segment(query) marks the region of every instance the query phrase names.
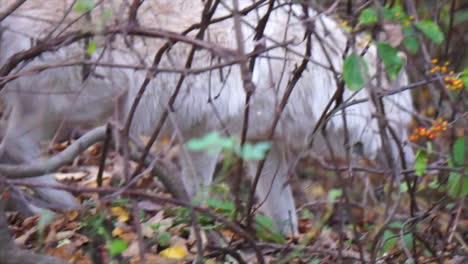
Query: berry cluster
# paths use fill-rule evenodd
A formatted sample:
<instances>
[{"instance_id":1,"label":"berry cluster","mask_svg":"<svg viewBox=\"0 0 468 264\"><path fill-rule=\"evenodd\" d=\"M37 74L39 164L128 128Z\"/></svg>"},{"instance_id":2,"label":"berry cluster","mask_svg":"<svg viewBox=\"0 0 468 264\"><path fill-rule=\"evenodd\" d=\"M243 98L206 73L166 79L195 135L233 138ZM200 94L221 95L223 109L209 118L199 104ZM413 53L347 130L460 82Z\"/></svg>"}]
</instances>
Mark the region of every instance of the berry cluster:
<instances>
[{"instance_id":1,"label":"berry cluster","mask_svg":"<svg viewBox=\"0 0 468 264\"><path fill-rule=\"evenodd\" d=\"M341 19L337 14L335 17L338 21L338 22L335 26L335 28L341 28L347 32L351 32L352 31L352 27L350 26L348 21Z\"/></svg>"},{"instance_id":2,"label":"berry cluster","mask_svg":"<svg viewBox=\"0 0 468 264\"><path fill-rule=\"evenodd\" d=\"M430 63L434 66L430 69L430 73L433 74L439 73L442 74L449 74L449 76L444 77L445 87L450 90L457 91L463 88L464 85L462 80L456 76L455 76L453 71L449 72L448 67L450 63L449 61L445 62L441 65L439 65L439 60L437 59L432 59Z\"/></svg>"},{"instance_id":3,"label":"berry cluster","mask_svg":"<svg viewBox=\"0 0 468 264\"><path fill-rule=\"evenodd\" d=\"M439 118L439 119L435 121L431 121L432 126L429 128L422 127L422 126L415 129L410 137L411 142L412 141L416 141L420 139L421 138L426 138L430 140L440 136L442 132L446 131L448 127L447 125L447 121L442 119L443 118Z\"/></svg>"},{"instance_id":4,"label":"berry cluster","mask_svg":"<svg viewBox=\"0 0 468 264\"><path fill-rule=\"evenodd\" d=\"M447 76L444 78L445 86L446 88L450 90L457 91L462 89L464 85L462 80L458 78L455 76Z\"/></svg>"},{"instance_id":5,"label":"berry cluster","mask_svg":"<svg viewBox=\"0 0 468 264\"><path fill-rule=\"evenodd\" d=\"M439 60L436 58L430 61L433 66L430 71L431 74L434 74L439 73L444 74L448 73L448 67L450 63L450 61L448 61L444 62L441 66L439 63ZM453 74L453 71L449 73L452 74Z\"/></svg>"}]
</instances>

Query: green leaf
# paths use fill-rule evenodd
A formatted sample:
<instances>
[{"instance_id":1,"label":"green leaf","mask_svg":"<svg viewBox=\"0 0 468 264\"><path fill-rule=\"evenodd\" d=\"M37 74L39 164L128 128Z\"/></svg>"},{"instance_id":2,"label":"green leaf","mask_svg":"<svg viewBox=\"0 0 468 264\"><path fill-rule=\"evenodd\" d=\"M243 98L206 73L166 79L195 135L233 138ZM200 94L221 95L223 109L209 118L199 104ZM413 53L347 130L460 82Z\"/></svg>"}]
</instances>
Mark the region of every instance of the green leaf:
<instances>
[{"instance_id":1,"label":"green leaf","mask_svg":"<svg viewBox=\"0 0 468 264\"><path fill-rule=\"evenodd\" d=\"M461 180L462 180L461 174L456 172L451 172L449 176L448 186L449 186L450 193L449 193L451 197L456 197L461 184L462 184ZM461 186L461 190L460 194L462 197L468 195L468 178L466 175L463 179L463 186Z\"/></svg>"},{"instance_id":2,"label":"green leaf","mask_svg":"<svg viewBox=\"0 0 468 264\"><path fill-rule=\"evenodd\" d=\"M311 211L305 208L301 210L301 215L300 219L312 219L314 215L313 214Z\"/></svg>"},{"instance_id":3,"label":"green leaf","mask_svg":"<svg viewBox=\"0 0 468 264\"><path fill-rule=\"evenodd\" d=\"M111 206L125 206L129 205L131 200L126 198L120 198L116 199L111 202Z\"/></svg>"},{"instance_id":4,"label":"green leaf","mask_svg":"<svg viewBox=\"0 0 468 264\"><path fill-rule=\"evenodd\" d=\"M391 230L385 230L384 233L383 238L384 244L382 250L383 253L388 252L390 249L398 244L400 237L398 233ZM405 234L403 237L404 246L410 248L412 247L413 236L410 232L409 234ZM392 229L401 229L404 227L404 223L399 221L389 223L388 227Z\"/></svg>"},{"instance_id":5,"label":"green leaf","mask_svg":"<svg viewBox=\"0 0 468 264\"><path fill-rule=\"evenodd\" d=\"M453 23L455 24L453 25L459 25L467 21L468 21L468 10L466 9L464 10L457 10L457 12L455 14Z\"/></svg>"},{"instance_id":6,"label":"green leaf","mask_svg":"<svg viewBox=\"0 0 468 264\"><path fill-rule=\"evenodd\" d=\"M329 191L328 196L328 200L332 202L333 201L334 201L338 198L342 196L343 193L341 189L333 189Z\"/></svg>"},{"instance_id":7,"label":"green leaf","mask_svg":"<svg viewBox=\"0 0 468 264\"><path fill-rule=\"evenodd\" d=\"M462 81L464 85L465 89L467 89L468 91L468 67L463 70L463 71L459 76L459 77Z\"/></svg>"},{"instance_id":8,"label":"green leaf","mask_svg":"<svg viewBox=\"0 0 468 264\"><path fill-rule=\"evenodd\" d=\"M88 46L86 52L87 55L90 56L97 50L97 44L95 40L93 39L91 39L88 44Z\"/></svg>"},{"instance_id":9,"label":"green leaf","mask_svg":"<svg viewBox=\"0 0 468 264\"><path fill-rule=\"evenodd\" d=\"M221 138L217 131L213 131L203 137L190 139L186 144L187 148L194 151L199 151L208 149L212 148L220 143L221 139Z\"/></svg>"},{"instance_id":10,"label":"green leaf","mask_svg":"<svg viewBox=\"0 0 468 264\"><path fill-rule=\"evenodd\" d=\"M40 234L43 234L44 231L48 224L49 225L54 219L54 213L49 210L43 209L42 208L39 212L39 220L37 224L37 228Z\"/></svg>"},{"instance_id":11,"label":"green leaf","mask_svg":"<svg viewBox=\"0 0 468 264\"><path fill-rule=\"evenodd\" d=\"M458 194L459 188L461 188L461 192L460 195L463 196L468 195L468 176L465 176L463 179L461 174L457 172L452 171L449 175L448 184L449 191L449 195L452 197L456 197ZM453 160L449 158L448 164L450 168L454 168ZM463 181L463 186L462 183L462 179Z\"/></svg>"},{"instance_id":12,"label":"green leaf","mask_svg":"<svg viewBox=\"0 0 468 264\"><path fill-rule=\"evenodd\" d=\"M362 25L369 24L373 24L378 22L378 18L376 13L374 9L369 8L365 8L361 13L359 19L359 24L364 24Z\"/></svg>"},{"instance_id":13,"label":"green leaf","mask_svg":"<svg viewBox=\"0 0 468 264\"><path fill-rule=\"evenodd\" d=\"M259 142L255 144L245 143L241 150L238 144L238 141L231 137L229 138L224 137L220 136L217 131L214 131L200 138L193 138L187 141L186 145L189 150L195 151L199 151L206 150L209 152L215 153L222 149L232 152L238 155L245 160L260 160L264 158L267 152L271 147L271 142Z\"/></svg>"},{"instance_id":14,"label":"green leaf","mask_svg":"<svg viewBox=\"0 0 468 264\"><path fill-rule=\"evenodd\" d=\"M74 10L75 11L81 13L87 12L92 10L96 6L94 2L91 0L79 0L75 3Z\"/></svg>"},{"instance_id":15,"label":"green leaf","mask_svg":"<svg viewBox=\"0 0 468 264\"><path fill-rule=\"evenodd\" d=\"M402 32L403 30L404 39L403 41L406 48L411 54L415 54L418 52L419 48L419 42L418 38L417 38L414 30L410 27L403 27Z\"/></svg>"},{"instance_id":16,"label":"green leaf","mask_svg":"<svg viewBox=\"0 0 468 264\"><path fill-rule=\"evenodd\" d=\"M171 233L165 231L158 234L157 242L158 240L158 245L163 246L161 247L166 247L170 246Z\"/></svg>"},{"instance_id":17,"label":"green leaf","mask_svg":"<svg viewBox=\"0 0 468 264\"><path fill-rule=\"evenodd\" d=\"M343 78L347 88L353 91L357 91L363 88L365 83L365 79L364 76L367 75L367 65L363 59L363 58L358 55L354 53L346 58L343 65Z\"/></svg>"},{"instance_id":18,"label":"green leaf","mask_svg":"<svg viewBox=\"0 0 468 264\"><path fill-rule=\"evenodd\" d=\"M215 143L215 142L219 141L219 135L217 131L214 131L200 138L194 138L187 141L186 145L189 150L197 151L204 150Z\"/></svg>"},{"instance_id":19,"label":"green leaf","mask_svg":"<svg viewBox=\"0 0 468 264\"><path fill-rule=\"evenodd\" d=\"M405 245L405 247L410 248L408 249L412 249L413 245L413 239L414 241L413 235L412 233L408 233L408 234L403 235L403 241Z\"/></svg>"},{"instance_id":20,"label":"green leaf","mask_svg":"<svg viewBox=\"0 0 468 264\"><path fill-rule=\"evenodd\" d=\"M109 252L111 256L115 256L121 253L127 249L128 247L128 243L121 239L114 239L110 241L109 248Z\"/></svg>"},{"instance_id":21,"label":"green leaf","mask_svg":"<svg viewBox=\"0 0 468 264\"><path fill-rule=\"evenodd\" d=\"M384 252L388 252L395 244L396 246L397 241L397 237L393 234L394 233L388 230L385 230L383 235L383 239L384 243L382 250Z\"/></svg>"},{"instance_id":22,"label":"green leaf","mask_svg":"<svg viewBox=\"0 0 468 264\"><path fill-rule=\"evenodd\" d=\"M467 158L466 151L466 137L462 137L462 138L457 139L453 146L453 157L454 165L457 166L463 166L466 161L466 156Z\"/></svg>"},{"instance_id":23,"label":"green leaf","mask_svg":"<svg viewBox=\"0 0 468 264\"><path fill-rule=\"evenodd\" d=\"M446 209L451 210L456 207L454 206L457 204L453 203L448 203L445 207Z\"/></svg>"},{"instance_id":24,"label":"green leaf","mask_svg":"<svg viewBox=\"0 0 468 264\"><path fill-rule=\"evenodd\" d=\"M187 141L186 145L189 150L195 151L199 151L206 150L210 153L216 153L222 149L226 149L231 151L235 150L237 146L235 138L230 138L222 137L217 131L213 131L203 137L199 138L194 138Z\"/></svg>"},{"instance_id":25,"label":"green leaf","mask_svg":"<svg viewBox=\"0 0 468 264\"><path fill-rule=\"evenodd\" d=\"M432 21L428 20L421 20L423 21L416 22L415 25L423 34L437 44L441 44L444 40L444 35L441 30L439 26Z\"/></svg>"},{"instance_id":26,"label":"green leaf","mask_svg":"<svg viewBox=\"0 0 468 264\"><path fill-rule=\"evenodd\" d=\"M237 143L235 139L233 138L220 137L218 142L215 143L215 145L219 145L222 148L229 150L233 150L237 147Z\"/></svg>"},{"instance_id":27,"label":"green leaf","mask_svg":"<svg viewBox=\"0 0 468 264\"><path fill-rule=\"evenodd\" d=\"M434 189L438 188L439 186L438 178L436 177L429 183L428 187Z\"/></svg>"},{"instance_id":28,"label":"green leaf","mask_svg":"<svg viewBox=\"0 0 468 264\"><path fill-rule=\"evenodd\" d=\"M407 15L404 11L400 6L396 6L392 8L390 8L386 7L382 8L382 14L383 18L387 20L400 21L406 19L407 19Z\"/></svg>"},{"instance_id":29,"label":"green leaf","mask_svg":"<svg viewBox=\"0 0 468 264\"><path fill-rule=\"evenodd\" d=\"M415 173L418 176L422 176L426 170L427 168L427 163L428 159L427 154L424 150L418 150L416 155L414 167Z\"/></svg>"},{"instance_id":30,"label":"green leaf","mask_svg":"<svg viewBox=\"0 0 468 264\"><path fill-rule=\"evenodd\" d=\"M385 20L392 19L394 16L392 10L392 9L385 7L380 11L382 11L382 15L383 19L387 19Z\"/></svg>"},{"instance_id":31,"label":"green leaf","mask_svg":"<svg viewBox=\"0 0 468 264\"><path fill-rule=\"evenodd\" d=\"M401 229L404 225L404 223L400 221L396 221L391 223L388 225L390 228L397 228Z\"/></svg>"},{"instance_id":32,"label":"green leaf","mask_svg":"<svg viewBox=\"0 0 468 264\"><path fill-rule=\"evenodd\" d=\"M249 161L250 160L260 160L264 159L265 156L267 151L271 148L271 143L269 142L260 142L253 145L250 143L245 143L243 147L241 155L242 159Z\"/></svg>"},{"instance_id":33,"label":"green leaf","mask_svg":"<svg viewBox=\"0 0 468 264\"><path fill-rule=\"evenodd\" d=\"M218 210L229 213L235 210L235 206L234 206L233 202L229 201L220 201L214 198L211 198L211 197L207 199L208 206L216 210Z\"/></svg>"},{"instance_id":34,"label":"green leaf","mask_svg":"<svg viewBox=\"0 0 468 264\"><path fill-rule=\"evenodd\" d=\"M398 56L398 50L387 43L386 43L381 42L377 43L377 49L379 57L381 58L384 63L387 74L392 78L396 78L401 69L403 65L403 60L402 58Z\"/></svg>"},{"instance_id":35,"label":"green leaf","mask_svg":"<svg viewBox=\"0 0 468 264\"><path fill-rule=\"evenodd\" d=\"M426 146L427 154L430 155L434 152L433 143L431 141L427 141L426 144Z\"/></svg>"},{"instance_id":36,"label":"green leaf","mask_svg":"<svg viewBox=\"0 0 468 264\"><path fill-rule=\"evenodd\" d=\"M281 244L285 243L286 239L285 238L281 233L273 231L271 230L274 228L275 224L274 220L268 217L260 215L257 215L255 218L257 225L257 233L258 237L262 238L263 240L270 241Z\"/></svg>"},{"instance_id":37,"label":"green leaf","mask_svg":"<svg viewBox=\"0 0 468 264\"><path fill-rule=\"evenodd\" d=\"M400 191L403 192L407 192L409 189L408 184L405 182L404 182L400 184Z\"/></svg>"},{"instance_id":38,"label":"green leaf","mask_svg":"<svg viewBox=\"0 0 468 264\"><path fill-rule=\"evenodd\" d=\"M215 184L212 184L210 187L210 192L213 192L219 195L225 195L230 192L230 185L225 183L219 183Z\"/></svg>"},{"instance_id":39,"label":"green leaf","mask_svg":"<svg viewBox=\"0 0 468 264\"><path fill-rule=\"evenodd\" d=\"M98 226L97 228L97 232L99 235L103 235L103 236L107 235L107 232L103 226Z\"/></svg>"}]
</instances>

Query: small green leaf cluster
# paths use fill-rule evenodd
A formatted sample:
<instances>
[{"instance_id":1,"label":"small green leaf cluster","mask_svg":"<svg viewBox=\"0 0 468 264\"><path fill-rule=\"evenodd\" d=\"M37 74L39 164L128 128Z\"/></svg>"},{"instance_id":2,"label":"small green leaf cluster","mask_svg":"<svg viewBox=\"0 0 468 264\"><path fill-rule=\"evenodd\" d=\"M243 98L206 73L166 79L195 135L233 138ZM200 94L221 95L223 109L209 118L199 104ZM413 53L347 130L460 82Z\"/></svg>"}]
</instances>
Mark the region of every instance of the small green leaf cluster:
<instances>
[{"instance_id":1,"label":"small green leaf cluster","mask_svg":"<svg viewBox=\"0 0 468 264\"><path fill-rule=\"evenodd\" d=\"M97 236L103 238L107 247L108 252L111 257L115 257L119 255L126 250L129 246L127 242L122 239L118 238L114 238L105 226L105 222L106 216L103 214L99 213L90 217L84 221L80 222L80 228L85 230L92 236Z\"/></svg>"},{"instance_id":2,"label":"small green leaf cluster","mask_svg":"<svg viewBox=\"0 0 468 264\"><path fill-rule=\"evenodd\" d=\"M447 187L450 195L452 197L464 196L468 195L468 177L457 171L456 169L466 170L468 169L467 160L468 155L467 152L467 146L466 137L462 137L456 140L452 148L452 154L448 161L449 167L453 169L449 175ZM417 176L423 176L425 173L428 167L429 158L432 153L431 148L433 147L428 147L427 150L422 149L418 150L416 156L414 166L414 171ZM436 177L433 182L430 183L429 187L438 188L440 185ZM401 191L405 191L408 189L405 188ZM429 142L427 146L432 146Z\"/></svg>"},{"instance_id":3,"label":"small green leaf cluster","mask_svg":"<svg viewBox=\"0 0 468 264\"><path fill-rule=\"evenodd\" d=\"M422 20L413 23L414 17L407 14L400 6L397 6L392 8L384 7L381 10L381 17L385 20L389 20L398 23L402 26L404 37L404 44L409 52L415 54L419 48L419 41L416 37L415 29L419 30L419 31L436 44L441 44L444 40L444 35L438 25L434 22L430 20ZM375 9L367 8L362 11L359 18L359 25L366 25L375 24L379 22L378 14Z\"/></svg>"},{"instance_id":4,"label":"small green leaf cluster","mask_svg":"<svg viewBox=\"0 0 468 264\"><path fill-rule=\"evenodd\" d=\"M161 222L160 223L152 224L146 223L144 224L148 226L151 228L155 231L155 235L154 238L157 244L162 247L166 247L170 246L170 244L171 234L167 231L164 230L168 228L163 227L168 223Z\"/></svg>"},{"instance_id":5,"label":"small green leaf cluster","mask_svg":"<svg viewBox=\"0 0 468 264\"><path fill-rule=\"evenodd\" d=\"M271 147L271 142L259 142L254 144L246 142L242 147L240 147L237 139L233 137L225 137L220 135L217 131L213 131L203 137L190 139L186 144L188 149L194 151L207 151L214 154L222 150L234 153L244 160L263 160L267 152Z\"/></svg>"},{"instance_id":6,"label":"small green leaf cluster","mask_svg":"<svg viewBox=\"0 0 468 264\"><path fill-rule=\"evenodd\" d=\"M266 241L269 241L277 243L284 244L286 241L286 237L279 232L273 230L275 225L274 220L268 217L261 215L256 215L255 219L256 221L257 227L256 229L258 237Z\"/></svg>"},{"instance_id":7,"label":"small green leaf cluster","mask_svg":"<svg viewBox=\"0 0 468 264\"><path fill-rule=\"evenodd\" d=\"M77 0L74 6L74 11L79 13L83 13L88 12L95 8L96 4L92 1L94 0Z\"/></svg>"},{"instance_id":8,"label":"small green leaf cluster","mask_svg":"<svg viewBox=\"0 0 468 264\"><path fill-rule=\"evenodd\" d=\"M403 38L403 43L407 51L413 54L418 52L420 44L416 32L420 32L429 39L436 44L441 44L444 40L444 35L438 25L434 22L430 20L424 20L413 22L414 17L408 15L402 8L397 6L392 8L384 7L377 11L371 8L367 8L362 11L359 17L357 26L371 25L379 23L380 19L387 21L391 21L400 25L402 30ZM364 87L368 73L368 67L366 62L359 53L354 52L346 57L343 66L343 79L348 89L354 91L358 91ZM398 49L385 42L376 42L377 54L384 64L386 73L392 78L396 78L403 66L404 60L398 54Z\"/></svg>"},{"instance_id":9,"label":"small green leaf cluster","mask_svg":"<svg viewBox=\"0 0 468 264\"><path fill-rule=\"evenodd\" d=\"M403 247L410 249L412 248L414 238L412 233L407 232L403 232L403 236L401 230L403 229L404 231L404 223L397 221L398 222L393 222L388 225L389 229L385 230L383 236L383 245L381 251L382 255L384 253L390 252L391 248L398 246L398 244L403 243Z\"/></svg>"},{"instance_id":10,"label":"small green leaf cluster","mask_svg":"<svg viewBox=\"0 0 468 264\"><path fill-rule=\"evenodd\" d=\"M468 164L467 159L468 161L467 141L465 136L456 140L452 148L452 157L449 161L449 166L453 168L459 168L465 171L468 171ZM458 195L463 196L468 195L468 176L464 175L459 172L452 171L449 176L449 180L448 185L450 191L449 194L453 197L457 197Z\"/></svg>"}]
</instances>

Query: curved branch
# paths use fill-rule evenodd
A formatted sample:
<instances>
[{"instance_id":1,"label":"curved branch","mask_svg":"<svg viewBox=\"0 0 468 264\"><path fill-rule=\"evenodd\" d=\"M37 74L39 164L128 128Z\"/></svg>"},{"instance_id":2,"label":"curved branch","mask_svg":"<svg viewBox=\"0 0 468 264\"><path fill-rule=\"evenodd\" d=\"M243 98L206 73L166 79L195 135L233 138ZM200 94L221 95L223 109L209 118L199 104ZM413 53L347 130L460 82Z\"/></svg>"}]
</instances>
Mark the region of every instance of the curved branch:
<instances>
[{"instance_id":1,"label":"curved branch","mask_svg":"<svg viewBox=\"0 0 468 264\"><path fill-rule=\"evenodd\" d=\"M68 164L89 147L98 142L104 140L106 128L105 126L100 126L90 131L81 137L63 151L49 159L44 161L37 161L31 164L9 165L0 165L0 174L4 174L9 178L25 178L43 175L59 169L59 168Z\"/></svg>"}]
</instances>

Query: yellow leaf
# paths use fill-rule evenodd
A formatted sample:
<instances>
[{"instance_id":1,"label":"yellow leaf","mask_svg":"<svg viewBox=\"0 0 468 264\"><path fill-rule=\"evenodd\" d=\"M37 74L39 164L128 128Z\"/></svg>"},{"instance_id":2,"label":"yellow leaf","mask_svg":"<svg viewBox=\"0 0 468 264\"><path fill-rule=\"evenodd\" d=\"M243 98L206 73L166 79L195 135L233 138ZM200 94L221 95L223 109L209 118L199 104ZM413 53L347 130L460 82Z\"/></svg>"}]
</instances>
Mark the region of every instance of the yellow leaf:
<instances>
[{"instance_id":1,"label":"yellow leaf","mask_svg":"<svg viewBox=\"0 0 468 264\"><path fill-rule=\"evenodd\" d=\"M79 215L79 211L77 210L69 210L71 211L67 211L64 213L68 221L73 221L77 219Z\"/></svg>"},{"instance_id":2,"label":"yellow leaf","mask_svg":"<svg viewBox=\"0 0 468 264\"><path fill-rule=\"evenodd\" d=\"M115 237L117 237L121 235L122 233L123 235L123 231L121 227L118 226L114 228L112 232L112 236Z\"/></svg>"},{"instance_id":3,"label":"yellow leaf","mask_svg":"<svg viewBox=\"0 0 468 264\"><path fill-rule=\"evenodd\" d=\"M117 226L113 229L112 234L113 237L118 237L129 243L133 242L136 238L137 240L137 234L134 232L133 232L131 227L129 226L124 225L121 223L117 223Z\"/></svg>"},{"instance_id":4,"label":"yellow leaf","mask_svg":"<svg viewBox=\"0 0 468 264\"><path fill-rule=\"evenodd\" d=\"M122 207L120 206L116 206L118 207L112 207L111 210L111 214L115 217L117 217L117 220L120 222L126 222L129 220L130 216L128 211Z\"/></svg>"},{"instance_id":5,"label":"yellow leaf","mask_svg":"<svg viewBox=\"0 0 468 264\"><path fill-rule=\"evenodd\" d=\"M187 253L184 248L173 247L172 248L168 248L160 252L159 255L167 258L178 259L183 259L187 254Z\"/></svg>"}]
</instances>

